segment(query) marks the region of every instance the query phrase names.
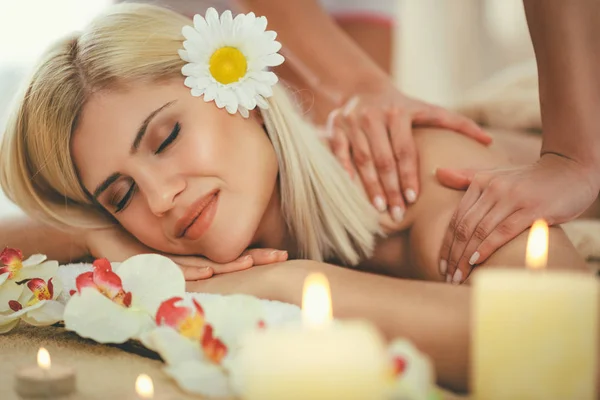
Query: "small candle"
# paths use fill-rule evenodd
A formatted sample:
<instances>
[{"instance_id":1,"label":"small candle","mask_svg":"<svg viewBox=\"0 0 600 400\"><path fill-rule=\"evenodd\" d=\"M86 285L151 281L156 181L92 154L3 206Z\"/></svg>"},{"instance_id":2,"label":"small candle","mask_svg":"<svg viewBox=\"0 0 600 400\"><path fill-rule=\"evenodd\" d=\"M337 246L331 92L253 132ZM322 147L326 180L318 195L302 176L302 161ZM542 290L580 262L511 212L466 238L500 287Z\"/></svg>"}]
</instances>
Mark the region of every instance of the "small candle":
<instances>
[{"instance_id":1,"label":"small candle","mask_svg":"<svg viewBox=\"0 0 600 400\"><path fill-rule=\"evenodd\" d=\"M387 359L382 338L374 327L365 321L352 321L332 323L330 294L328 282L323 274L309 275L305 283L303 298L303 326L269 327L246 337L234 370L234 378L242 387L242 397L247 400L336 400L340 399L349 400L380 399L384 398L389 376Z\"/></svg>"},{"instance_id":2,"label":"small candle","mask_svg":"<svg viewBox=\"0 0 600 400\"><path fill-rule=\"evenodd\" d=\"M595 389L598 330L598 282L593 276L584 274L545 271L548 241L548 229L546 223L538 222L532 227L527 248L527 270L499 269L482 270L474 276L473 303L473 393L475 398L488 400L503 399L562 399L596 399Z\"/></svg>"},{"instance_id":3,"label":"small candle","mask_svg":"<svg viewBox=\"0 0 600 400\"><path fill-rule=\"evenodd\" d=\"M51 360L48 351L43 347L39 349L37 356L37 366L28 367L21 370L16 374L15 389L18 394L24 397L45 397L50 398L67 395L75 390L75 375L72 368L55 365L51 365Z\"/></svg>"},{"instance_id":4,"label":"small candle","mask_svg":"<svg viewBox=\"0 0 600 400\"><path fill-rule=\"evenodd\" d=\"M148 375L144 374L140 374L136 379L135 388L136 393L139 399L152 399L154 396L154 389L152 379Z\"/></svg>"}]
</instances>

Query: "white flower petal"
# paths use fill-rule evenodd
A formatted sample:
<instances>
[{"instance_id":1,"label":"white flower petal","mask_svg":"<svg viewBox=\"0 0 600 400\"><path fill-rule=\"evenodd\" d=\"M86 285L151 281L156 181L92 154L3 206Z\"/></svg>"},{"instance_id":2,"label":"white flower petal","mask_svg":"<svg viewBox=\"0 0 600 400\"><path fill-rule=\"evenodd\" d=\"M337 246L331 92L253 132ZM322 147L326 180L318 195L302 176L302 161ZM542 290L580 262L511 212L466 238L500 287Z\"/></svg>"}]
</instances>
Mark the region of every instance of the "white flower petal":
<instances>
[{"instance_id":1,"label":"white flower petal","mask_svg":"<svg viewBox=\"0 0 600 400\"><path fill-rule=\"evenodd\" d=\"M262 16L255 19L255 25L257 29L264 32L266 30L267 24L267 18L263 16Z\"/></svg>"},{"instance_id":2,"label":"white flower petal","mask_svg":"<svg viewBox=\"0 0 600 400\"><path fill-rule=\"evenodd\" d=\"M182 297L185 293L185 279L181 270L173 261L164 256L156 254L140 254L132 257L121 263L115 273L120 276L124 290L132 292L132 307L139 307L146 311L152 316L154 316L158 308L163 301L176 296Z\"/></svg>"},{"instance_id":3,"label":"white flower petal","mask_svg":"<svg viewBox=\"0 0 600 400\"><path fill-rule=\"evenodd\" d=\"M197 97L199 97L203 95L204 94L204 90L196 89L197 88L192 88L191 92L192 96Z\"/></svg>"},{"instance_id":4,"label":"white flower petal","mask_svg":"<svg viewBox=\"0 0 600 400\"><path fill-rule=\"evenodd\" d=\"M35 265L41 264L43 262L47 259L47 256L43 254L34 254L22 263L23 267L29 267Z\"/></svg>"},{"instance_id":5,"label":"white flower petal","mask_svg":"<svg viewBox=\"0 0 600 400\"><path fill-rule=\"evenodd\" d=\"M22 320L31 325L38 326L44 326L51 325L63 319L64 310L65 306L57 301L44 301L42 306L36 309L29 310L22 318Z\"/></svg>"},{"instance_id":6,"label":"white flower petal","mask_svg":"<svg viewBox=\"0 0 600 400\"><path fill-rule=\"evenodd\" d=\"M219 367L213 364L194 361L190 361L174 365L170 365L165 368L165 373L175 379L181 388L188 392L205 396L214 397L231 397L233 393L229 385L228 379L223 370Z\"/></svg>"},{"instance_id":7,"label":"white flower petal","mask_svg":"<svg viewBox=\"0 0 600 400\"><path fill-rule=\"evenodd\" d=\"M214 100L216 96L218 88L216 84L213 84L208 86L205 90L204 99L205 102L209 102Z\"/></svg>"},{"instance_id":8,"label":"white flower petal","mask_svg":"<svg viewBox=\"0 0 600 400\"><path fill-rule=\"evenodd\" d=\"M187 51L179 48L178 53L180 57L183 61L190 62L191 60L189 58Z\"/></svg>"},{"instance_id":9,"label":"white flower petal","mask_svg":"<svg viewBox=\"0 0 600 400\"><path fill-rule=\"evenodd\" d=\"M46 281L56 275L60 264L56 261L47 261L41 264L29 266L25 268L21 269L17 275L16 280L19 281L26 279L40 278Z\"/></svg>"},{"instance_id":10,"label":"white flower petal","mask_svg":"<svg viewBox=\"0 0 600 400\"><path fill-rule=\"evenodd\" d=\"M152 330L143 334L141 339L145 346L154 351L158 352L163 359L168 364L177 364L190 361L199 361L204 362L205 360L201 349L199 343L195 343L189 339L179 334L176 330L167 326L160 326Z\"/></svg>"},{"instance_id":11,"label":"white flower petal","mask_svg":"<svg viewBox=\"0 0 600 400\"><path fill-rule=\"evenodd\" d=\"M1 287L3 283L7 280L9 275L11 274L7 272L8 273L1 274L0 277L0 285Z\"/></svg>"},{"instance_id":12,"label":"white flower petal","mask_svg":"<svg viewBox=\"0 0 600 400\"><path fill-rule=\"evenodd\" d=\"M208 26L211 30L211 32L214 32L214 29L218 29L219 25L219 16L215 8L211 7L209 8L208 8L205 15L205 19L208 25Z\"/></svg>"},{"instance_id":13,"label":"white flower petal","mask_svg":"<svg viewBox=\"0 0 600 400\"><path fill-rule=\"evenodd\" d=\"M15 328L19 323L21 319L17 318L3 321L0 316L0 334L3 334L8 332Z\"/></svg>"},{"instance_id":14,"label":"white flower petal","mask_svg":"<svg viewBox=\"0 0 600 400\"><path fill-rule=\"evenodd\" d=\"M267 66L272 67L277 66L282 64L285 60L283 56L277 53L273 53L275 54L271 54L261 57L261 61L265 63Z\"/></svg>"},{"instance_id":15,"label":"white flower petal","mask_svg":"<svg viewBox=\"0 0 600 400\"><path fill-rule=\"evenodd\" d=\"M81 294L72 296L65 308L64 313L65 329L76 332L79 336L92 339L100 343L122 343L137 336L152 326L152 320L148 314L118 305L110 300L94 289L84 287Z\"/></svg>"},{"instance_id":16,"label":"white flower petal","mask_svg":"<svg viewBox=\"0 0 600 400\"><path fill-rule=\"evenodd\" d=\"M8 303L12 300L18 301L22 294L26 285L17 285L14 280L7 280L0 288L0 313L11 310Z\"/></svg>"},{"instance_id":17,"label":"white flower petal","mask_svg":"<svg viewBox=\"0 0 600 400\"><path fill-rule=\"evenodd\" d=\"M269 105L268 103L262 96L258 95L255 98L256 101L258 106L262 109L269 109Z\"/></svg>"},{"instance_id":18,"label":"white flower petal","mask_svg":"<svg viewBox=\"0 0 600 400\"><path fill-rule=\"evenodd\" d=\"M249 113L248 109L245 108L241 106L239 106L238 109L243 118L249 118Z\"/></svg>"}]
</instances>

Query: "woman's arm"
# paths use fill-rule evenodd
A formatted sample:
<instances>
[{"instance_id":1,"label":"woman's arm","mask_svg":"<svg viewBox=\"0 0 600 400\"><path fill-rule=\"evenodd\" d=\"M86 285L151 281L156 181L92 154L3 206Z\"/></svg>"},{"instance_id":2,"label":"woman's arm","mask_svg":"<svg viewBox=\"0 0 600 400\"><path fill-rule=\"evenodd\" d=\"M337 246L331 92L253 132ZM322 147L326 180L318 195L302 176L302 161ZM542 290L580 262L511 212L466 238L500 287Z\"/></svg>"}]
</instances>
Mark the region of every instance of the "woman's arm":
<instances>
[{"instance_id":1,"label":"woman's arm","mask_svg":"<svg viewBox=\"0 0 600 400\"><path fill-rule=\"evenodd\" d=\"M33 220L26 216L22 215L3 219L0 223L0 245L4 247L18 248L22 251L25 257L38 253L45 254L51 259L64 263L75 262L87 256L89 253L87 249L84 236L81 232L74 229L70 232L57 229Z\"/></svg>"},{"instance_id":2,"label":"woman's arm","mask_svg":"<svg viewBox=\"0 0 600 400\"><path fill-rule=\"evenodd\" d=\"M357 318L371 320L387 338L406 337L416 344L419 349L431 357L435 365L439 383L454 390L463 391L467 388L469 349L469 304L470 292L468 288L416 281L403 280L380 276L307 260L296 260L216 277L206 281L187 282L187 291L208 292L226 294L241 293L300 305L304 279L311 272L319 271L325 273L331 284L333 311L335 318Z\"/></svg>"}]
</instances>

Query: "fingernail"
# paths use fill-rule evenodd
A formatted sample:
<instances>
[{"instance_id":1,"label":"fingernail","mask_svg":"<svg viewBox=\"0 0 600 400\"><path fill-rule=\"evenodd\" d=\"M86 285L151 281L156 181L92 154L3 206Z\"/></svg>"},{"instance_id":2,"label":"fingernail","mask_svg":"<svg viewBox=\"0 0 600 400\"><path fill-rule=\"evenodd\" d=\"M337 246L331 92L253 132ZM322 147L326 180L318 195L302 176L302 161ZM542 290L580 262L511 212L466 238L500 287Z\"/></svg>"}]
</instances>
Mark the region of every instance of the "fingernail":
<instances>
[{"instance_id":1,"label":"fingernail","mask_svg":"<svg viewBox=\"0 0 600 400\"><path fill-rule=\"evenodd\" d=\"M407 189L405 192L405 196L406 200L410 203L414 203L415 202L417 197L416 192L412 189Z\"/></svg>"},{"instance_id":2,"label":"fingernail","mask_svg":"<svg viewBox=\"0 0 600 400\"><path fill-rule=\"evenodd\" d=\"M401 222L403 219L404 214L404 210L401 207L397 206L393 206L391 212L392 217L395 222Z\"/></svg>"},{"instance_id":3,"label":"fingernail","mask_svg":"<svg viewBox=\"0 0 600 400\"><path fill-rule=\"evenodd\" d=\"M441 275L445 275L447 271L447 261L442 259L441 261L440 259L439 267L440 273Z\"/></svg>"},{"instance_id":4,"label":"fingernail","mask_svg":"<svg viewBox=\"0 0 600 400\"><path fill-rule=\"evenodd\" d=\"M450 274L447 274L446 277L446 282L449 283L451 282L452 278Z\"/></svg>"},{"instance_id":5,"label":"fingernail","mask_svg":"<svg viewBox=\"0 0 600 400\"><path fill-rule=\"evenodd\" d=\"M458 284L461 282L462 278L463 275L461 270L459 269L457 269L454 274L453 278L452 279L452 283L454 284Z\"/></svg>"},{"instance_id":6,"label":"fingernail","mask_svg":"<svg viewBox=\"0 0 600 400\"><path fill-rule=\"evenodd\" d=\"M477 251L475 252L474 252L472 256L471 256L469 260L469 264L473 266L474 265L476 264L479 259L480 255L481 254Z\"/></svg>"},{"instance_id":7,"label":"fingernail","mask_svg":"<svg viewBox=\"0 0 600 400\"><path fill-rule=\"evenodd\" d=\"M202 272L206 272L205 273L210 271L211 267L205 266L200 268L199 268Z\"/></svg>"},{"instance_id":8,"label":"fingernail","mask_svg":"<svg viewBox=\"0 0 600 400\"><path fill-rule=\"evenodd\" d=\"M386 203L383 197L380 196L376 196L373 200L374 205L377 210L381 212L382 212L386 211L387 207Z\"/></svg>"},{"instance_id":9,"label":"fingernail","mask_svg":"<svg viewBox=\"0 0 600 400\"><path fill-rule=\"evenodd\" d=\"M240 262L246 262L250 260L252 260L252 256L251 255L247 255L243 257L240 260Z\"/></svg>"}]
</instances>

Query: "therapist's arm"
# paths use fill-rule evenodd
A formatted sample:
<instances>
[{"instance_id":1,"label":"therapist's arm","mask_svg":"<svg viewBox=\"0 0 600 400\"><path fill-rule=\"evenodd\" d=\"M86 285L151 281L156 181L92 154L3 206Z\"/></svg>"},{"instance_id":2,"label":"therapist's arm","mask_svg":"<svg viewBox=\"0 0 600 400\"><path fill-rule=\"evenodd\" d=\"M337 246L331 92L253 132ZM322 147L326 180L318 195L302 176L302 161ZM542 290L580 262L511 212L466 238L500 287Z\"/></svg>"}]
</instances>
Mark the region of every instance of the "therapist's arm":
<instances>
[{"instance_id":1,"label":"therapist's arm","mask_svg":"<svg viewBox=\"0 0 600 400\"><path fill-rule=\"evenodd\" d=\"M588 175L592 186L597 193L600 185L600 2L595 0L570 0L566 1L524 0L526 15L538 65L540 90L540 97L543 127L543 138L542 155L552 153L568 158L579 163Z\"/></svg>"}]
</instances>

